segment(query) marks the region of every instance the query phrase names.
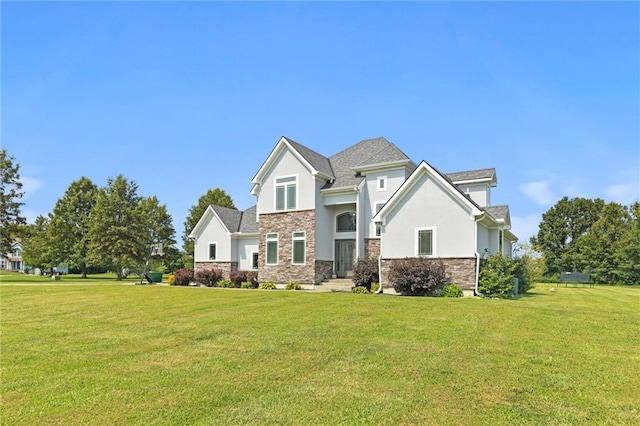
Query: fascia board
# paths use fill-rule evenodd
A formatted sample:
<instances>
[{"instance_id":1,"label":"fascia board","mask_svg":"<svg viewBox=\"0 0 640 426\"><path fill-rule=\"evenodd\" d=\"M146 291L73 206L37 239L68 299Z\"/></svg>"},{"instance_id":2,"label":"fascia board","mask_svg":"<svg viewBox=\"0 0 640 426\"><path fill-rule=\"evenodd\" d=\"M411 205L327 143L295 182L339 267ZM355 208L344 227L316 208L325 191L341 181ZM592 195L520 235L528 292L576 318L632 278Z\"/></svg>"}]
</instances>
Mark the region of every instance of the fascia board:
<instances>
[{"instance_id":1,"label":"fascia board","mask_svg":"<svg viewBox=\"0 0 640 426\"><path fill-rule=\"evenodd\" d=\"M252 180L253 185L259 184L264 174L272 167L275 162L277 157L284 149L288 149L309 171L313 175L325 175L318 171L288 142L284 136L283 136L263 164ZM326 179L329 180L330 176Z\"/></svg>"},{"instance_id":2,"label":"fascia board","mask_svg":"<svg viewBox=\"0 0 640 426\"><path fill-rule=\"evenodd\" d=\"M220 219L211 206L208 206L204 213L200 219L196 224L191 232L187 238L196 238L201 232L208 220L213 217L217 219L224 229L226 231L227 235L231 235L231 233L222 220Z\"/></svg>"},{"instance_id":3,"label":"fascia board","mask_svg":"<svg viewBox=\"0 0 640 426\"><path fill-rule=\"evenodd\" d=\"M352 167L351 170L355 172L365 173L370 172L384 171L392 169L403 168L407 168L416 167L415 163L409 159L404 160L399 160L391 162L378 163L361 166Z\"/></svg>"}]
</instances>

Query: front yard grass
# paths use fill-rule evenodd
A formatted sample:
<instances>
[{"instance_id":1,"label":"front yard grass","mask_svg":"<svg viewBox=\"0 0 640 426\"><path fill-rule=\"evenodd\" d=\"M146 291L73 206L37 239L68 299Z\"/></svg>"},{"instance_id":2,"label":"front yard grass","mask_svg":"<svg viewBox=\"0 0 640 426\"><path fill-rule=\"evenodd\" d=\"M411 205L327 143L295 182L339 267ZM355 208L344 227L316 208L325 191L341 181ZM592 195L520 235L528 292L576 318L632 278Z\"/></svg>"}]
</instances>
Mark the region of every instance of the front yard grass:
<instances>
[{"instance_id":1,"label":"front yard grass","mask_svg":"<svg viewBox=\"0 0 640 426\"><path fill-rule=\"evenodd\" d=\"M2 401L1 424L387 424L640 424L638 401L640 385L640 287L566 288L539 284L531 293L516 300L417 298L347 294L151 286L101 285L9 285L4 281L0 288L2 347Z\"/></svg>"}]
</instances>

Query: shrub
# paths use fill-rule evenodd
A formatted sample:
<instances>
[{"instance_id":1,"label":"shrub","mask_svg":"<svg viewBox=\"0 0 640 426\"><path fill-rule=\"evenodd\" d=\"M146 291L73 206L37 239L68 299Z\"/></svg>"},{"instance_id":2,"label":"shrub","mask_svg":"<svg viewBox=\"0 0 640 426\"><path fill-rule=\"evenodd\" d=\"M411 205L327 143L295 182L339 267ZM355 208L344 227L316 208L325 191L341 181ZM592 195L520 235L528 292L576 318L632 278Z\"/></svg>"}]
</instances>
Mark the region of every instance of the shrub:
<instances>
[{"instance_id":1,"label":"shrub","mask_svg":"<svg viewBox=\"0 0 640 426\"><path fill-rule=\"evenodd\" d=\"M370 293L368 289L366 287L362 286L354 286L356 287L352 288L351 293L358 294L368 294Z\"/></svg>"},{"instance_id":2,"label":"shrub","mask_svg":"<svg viewBox=\"0 0 640 426\"><path fill-rule=\"evenodd\" d=\"M188 286L193 276L193 271L188 269L182 268L176 270L174 276L175 274L175 284L181 286Z\"/></svg>"},{"instance_id":3,"label":"shrub","mask_svg":"<svg viewBox=\"0 0 640 426\"><path fill-rule=\"evenodd\" d=\"M199 283L208 287L214 287L223 277L222 270L214 268L210 269L202 269L198 270L195 274L195 280Z\"/></svg>"},{"instance_id":4,"label":"shrub","mask_svg":"<svg viewBox=\"0 0 640 426\"><path fill-rule=\"evenodd\" d=\"M250 289L254 288L253 283L251 282L242 282L240 286L242 288L246 289Z\"/></svg>"},{"instance_id":5,"label":"shrub","mask_svg":"<svg viewBox=\"0 0 640 426\"><path fill-rule=\"evenodd\" d=\"M223 288L235 288L235 284L230 280L222 280L218 282L218 287Z\"/></svg>"},{"instance_id":6,"label":"shrub","mask_svg":"<svg viewBox=\"0 0 640 426\"><path fill-rule=\"evenodd\" d=\"M372 282L370 292L373 293L377 292L379 290L380 286L381 285L377 282Z\"/></svg>"},{"instance_id":7,"label":"shrub","mask_svg":"<svg viewBox=\"0 0 640 426\"><path fill-rule=\"evenodd\" d=\"M432 295L436 291L444 286L447 280L446 268L443 262L437 259L432 259L419 257L417 258L407 258L396 261L391 265L389 272L389 279L393 284L395 291L403 295L414 296Z\"/></svg>"},{"instance_id":8,"label":"shrub","mask_svg":"<svg viewBox=\"0 0 640 426\"><path fill-rule=\"evenodd\" d=\"M169 274L167 281L168 285L175 285L176 281L176 278L174 274Z\"/></svg>"},{"instance_id":9,"label":"shrub","mask_svg":"<svg viewBox=\"0 0 640 426\"><path fill-rule=\"evenodd\" d=\"M259 284L259 289L271 290L275 290L276 288L276 284L272 282L263 282Z\"/></svg>"},{"instance_id":10,"label":"shrub","mask_svg":"<svg viewBox=\"0 0 640 426\"><path fill-rule=\"evenodd\" d=\"M252 282L257 280L258 273L255 271L238 270L240 271L232 271L230 274L230 279L235 285L235 287L240 288L243 282Z\"/></svg>"},{"instance_id":11,"label":"shrub","mask_svg":"<svg viewBox=\"0 0 640 426\"><path fill-rule=\"evenodd\" d=\"M360 286L364 287L370 292L372 283L379 281L379 273L377 260L373 258L362 258L357 260L353 267L353 276L352 280L355 286Z\"/></svg>"},{"instance_id":12,"label":"shrub","mask_svg":"<svg viewBox=\"0 0 640 426\"><path fill-rule=\"evenodd\" d=\"M478 289L481 295L488 297L507 298L513 296L513 280L516 267L515 261L499 253L490 255L481 261L481 267L479 277Z\"/></svg>"},{"instance_id":13,"label":"shrub","mask_svg":"<svg viewBox=\"0 0 640 426\"><path fill-rule=\"evenodd\" d=\"M289 281L286 286L285 289L288 290L302 290L302 286L298 283L293 281Z\"/></svg>"},{"instance_id":14,"label":"shrub","mask_svg":"<svg viewBox=\"0 0 640 426\"><path fill-rule=\"evenodd\" d=\"M450 283L443 288L441 294L442 297L454 298L463 297L463 294L464 295L462 290L459 286L454 283Z\"/></svg>"}]
</instances>

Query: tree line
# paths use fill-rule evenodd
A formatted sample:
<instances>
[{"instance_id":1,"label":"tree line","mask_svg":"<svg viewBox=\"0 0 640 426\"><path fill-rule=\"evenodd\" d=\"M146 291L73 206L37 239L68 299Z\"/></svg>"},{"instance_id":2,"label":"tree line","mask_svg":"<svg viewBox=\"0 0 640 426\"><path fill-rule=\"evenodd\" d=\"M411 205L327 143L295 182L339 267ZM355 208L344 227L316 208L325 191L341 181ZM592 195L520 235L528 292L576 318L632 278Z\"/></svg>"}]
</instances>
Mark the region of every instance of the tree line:
<instances>
[{"instance_id":1,"label":"tree line","mask_svg":"<svg viewBox=\"0 0 640 426\"><path fill-rule=\"evenodd\" d=\"M564 197L543 214L537 235L531 238L532 246L544 256L545 270L545 277L557 279L561 272L577 272L590 273L593 281L597 283L613 284L617 283L632 284L640 284L640 203L636 202L628 206L613 202L606 203L603 199L572 198Z\"/></svg>"},{"instance_id":2,"label":"tree line","mask_svg":"<svg viewBox=\"0 0 640 426\"><path fill-rule=\"evenodd\" d=\"M190 210L184 223L183 250L176 248L175 233L171 217L166 208L155 196L145 197L138 194L138 185L121 174L107 180L106 186L100 188L85 176L71 183L61 198L57 200L51 213L37 216L33 224L27 224L20 211L24 194L20 180L19 163L3 149L0 153L0 252L3 256L11 251L12 244L19 237L22 242L22 255L24 264L32 268L51 269L60 264L66 264L86 278L89 271L106 270L115 272L118 279L123 279L127 271L136 272L146 263L151 244L162 243L164 253L161 258L153 258L150 265L153 270L170 271L185 267L193 269L193 242L187 237L208 206L214 203L235 209L232 199L222 190L217 188L206 192Z\"/></svg>"}]
</instances>

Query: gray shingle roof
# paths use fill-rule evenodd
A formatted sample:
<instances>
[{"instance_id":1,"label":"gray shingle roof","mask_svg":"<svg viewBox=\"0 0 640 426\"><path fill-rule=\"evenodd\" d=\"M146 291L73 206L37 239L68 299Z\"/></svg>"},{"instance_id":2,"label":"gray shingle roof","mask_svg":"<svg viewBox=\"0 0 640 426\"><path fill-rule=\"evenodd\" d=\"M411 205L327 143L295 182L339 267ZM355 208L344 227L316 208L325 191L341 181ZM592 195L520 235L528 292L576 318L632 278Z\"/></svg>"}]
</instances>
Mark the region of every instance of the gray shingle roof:
<instances>
[{"instance_id":1,"label":"gray shingle roof","mask_svg":"<svg viewBox=\"0 0 640 426\"><path fill-rule=\"evenodd\" d=\"M230 232L255 233L259 232L256 220L256 205L244 211L229 208L215 205L211 206L221 220Z\"/></svg>"},{"instance_id":2,"label":"gray shingle roof","mask_svg":"<svg viewBox=\"0 0 640 426\"><path fill-rule=\"evenodd\" d=\"M486 168L484 169L479 169L475 170L465 171L451 173L445 174L449 179L455 183L462 181L474 180L483 179L495 179L495 168Z\"/></svg>"},{"instance_id":3,"label":"gray shingle roof","mask_svg":"<svg viewBox=\"0 0 640 426\"><path fill-rule=\"evenodd\" d=\"M488 206L483 208L483 209L496 219L500 219L505 220L508 218L509 212L509 206L507 205L499 205L497 206Z\"/></svg>"},{"instance_id":4,"label":"gray shingle roof","mask_svg":"<svg viewBox=\"0 0 640 426\"><path fill-rule=\"evenodd\" d=\"M322 155L296 142L289 138L284 137L291 145L295 149L299 152L306 161L316 170L323 173L328 176L334 177L334 175L329 159Z\"/></svg>"},{"instance_id":5,"label":"gray shingle roof","mask_svg":"<svg viewBox=\"0 0 640 426\"><path fill-rule=\"evenodd\" d=\"M410 160L405 154L392 143L382 137L377 138L364 140L330 157L329 160L334 172L335 179L333 183L327 183L323 189L356 186L362 181L363 177L356 177L353 168L362 167L369 165L385 163L406 160Z\"/></svg>"}]
</instances>

